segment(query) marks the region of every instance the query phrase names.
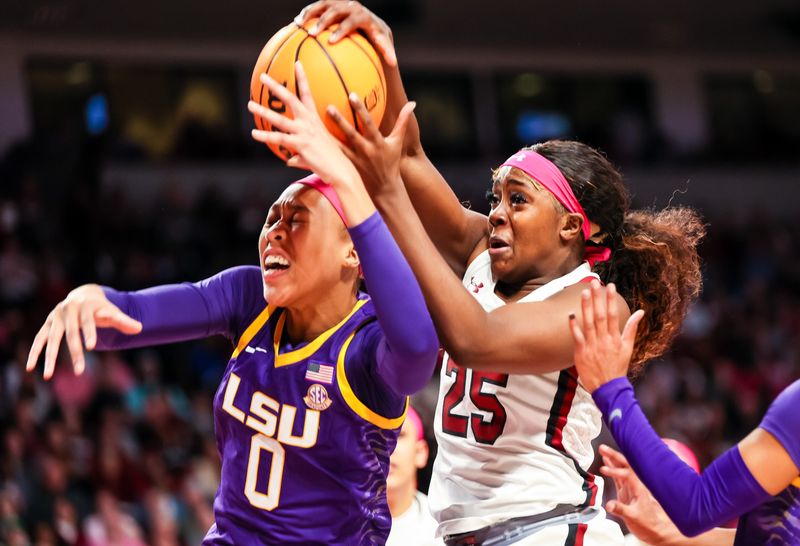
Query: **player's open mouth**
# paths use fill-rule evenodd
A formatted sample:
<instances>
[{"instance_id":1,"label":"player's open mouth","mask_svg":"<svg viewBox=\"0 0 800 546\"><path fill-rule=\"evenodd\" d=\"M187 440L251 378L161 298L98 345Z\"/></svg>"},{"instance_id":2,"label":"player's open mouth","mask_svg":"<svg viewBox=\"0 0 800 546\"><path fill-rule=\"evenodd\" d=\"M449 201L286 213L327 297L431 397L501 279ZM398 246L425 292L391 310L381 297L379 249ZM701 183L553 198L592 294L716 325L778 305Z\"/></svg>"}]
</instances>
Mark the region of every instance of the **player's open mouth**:
<instances>
[{"instance_id":1,"label":"player's open mouth","mask_svg":"<svg viewBox=\"0 0 800 546\"><path fill-rule=\"evenodd\" d=\"M288 269L290 265L288 261L285 257L278 255L267 255L264 260L263 268L265 277L275 275Z\"/></svg>"},{"instance_id":2,"label":"player's open mouth","mask_svg":"<svg viewBox=\"0 0 800 546\"><path fill-rule=\"evenodd\" d=\"M494 255L499 254L506 251L510 249L510 245L505 241L497 237L491 237L489 240L489 251L490 255Z\"/></svg>"}]
</instances>

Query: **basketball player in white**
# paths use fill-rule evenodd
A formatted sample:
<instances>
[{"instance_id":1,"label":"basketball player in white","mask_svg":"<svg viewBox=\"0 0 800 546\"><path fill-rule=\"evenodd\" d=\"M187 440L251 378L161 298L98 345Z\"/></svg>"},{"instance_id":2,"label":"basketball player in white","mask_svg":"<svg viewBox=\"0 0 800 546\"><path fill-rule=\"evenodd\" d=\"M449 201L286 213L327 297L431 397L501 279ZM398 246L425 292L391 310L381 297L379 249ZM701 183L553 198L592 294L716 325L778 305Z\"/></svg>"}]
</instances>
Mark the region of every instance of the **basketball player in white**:
<instances>
[{"instance_id":1,"label":"basketball player in white","mask_svg":"<svg viewBox=\"0 0 800 546\"><path fill-rule=\"evenodd\" d=\"M583 282L597 278L620 286L621 324L628 318L631 308L644 308L647 317L640 327L633 372L647 360L661 353L677 332L687 306L699 291L700 279L696 245L704 230L694 211L683 209L652 212L628 210L629 196L619 173L600 153L578 142L551 141L514 153L494 172L487 197L492 208L488 217L465 209L422 150L417 123L410 123L404 142L382 137L371 121L359 98L350 101L362 121L364 135L359 135L337 115L332 116L347 136L348 153L419 280L447 354L441 372L440 396L434 425L439 446L430 493L431 508L447 545L624 544L618 525L606 519L602 507L602 480L587 471L594 457L591 442L600 431L600 415L590 396L580 385L572 364L573 346L566 315L579 308ZM382 51L389 90L384 126L391 127L398 112L407 101L397 67L388 26L357 3L325 0L307 7L298 18L320 17L319 29L340 23L340 36L359 28ZM402 179L396 176L398 161Z\"/></svg>"}]
</instances>

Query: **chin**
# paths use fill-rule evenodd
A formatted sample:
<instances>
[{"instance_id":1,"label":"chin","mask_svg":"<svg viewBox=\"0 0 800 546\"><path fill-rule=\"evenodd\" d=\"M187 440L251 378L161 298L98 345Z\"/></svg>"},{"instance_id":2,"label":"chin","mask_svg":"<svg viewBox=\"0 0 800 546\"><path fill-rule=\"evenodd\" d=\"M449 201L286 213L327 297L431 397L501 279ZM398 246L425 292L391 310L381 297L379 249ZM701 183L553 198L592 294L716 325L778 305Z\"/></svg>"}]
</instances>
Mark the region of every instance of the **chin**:
<instances>
[{"instance_id":1,"label":"chin","mask_svg":"<svg viewBox=\"0 0 800 546\"><path fill-rule=\"evenodd\" d=\"M512 268L507 261L496 261L492 260L491 263L491 273L495 280L502 280L512 272Z\"/></svg>"},{"instance_id":2,"label":"chin","mask_svg":"<svg viewBox=\"0 0 800 546\"><path fill-rule=\"evenodd\" d=\"M263 283L263 295L265 301L274 307L287 307L291 300L291 291L273 286Z\"/></svg>"}]
</instances>

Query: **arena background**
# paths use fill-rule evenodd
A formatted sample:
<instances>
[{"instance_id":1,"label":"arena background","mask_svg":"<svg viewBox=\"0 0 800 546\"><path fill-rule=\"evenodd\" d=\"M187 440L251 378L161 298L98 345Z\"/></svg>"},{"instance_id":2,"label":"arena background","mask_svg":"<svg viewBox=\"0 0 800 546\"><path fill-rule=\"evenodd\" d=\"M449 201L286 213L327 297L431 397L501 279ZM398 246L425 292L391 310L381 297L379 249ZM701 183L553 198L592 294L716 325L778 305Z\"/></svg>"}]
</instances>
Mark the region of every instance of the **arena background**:
<instances>
[{"instance_id":1,"label":"arena background","mask_svg":"<svg viewBox=\"0 0 800 546\"><path fill-rule=\"evenodd\" d=\"M0 544L76 544L73 531L112 520L141 527L148 544L198 544L206 529L219 470L212 430L211 399L231 348L221 339L146 350L91 355L86 374L76 379L63 357L51 384L22 371L29 346L46 313L74 286L91 280L125 289L206 277L228 266L257 262L256 241L268 206L287 182L299 176L249 139L252 119L245 109L252 66L263 43L302 9L304 2L7 0L0 4L0 512ZM409 96L418 101L417 113L427 150L463 199L482 211L491 167L522 145L554 137L576 138L603 149L625 174L638 206L693 205L702 211L710 232L702 248L705 288L671 353L648 366L637 386L639 397L660 434L686 440L704 464L757 425L768 401L800 374L800 159L800 6L792 0L676 2L567 0L558 2L384 0L366 3L392 26ZM433 398L428 391L416 400L429 425Z\"/></svg>"}]
</instances>

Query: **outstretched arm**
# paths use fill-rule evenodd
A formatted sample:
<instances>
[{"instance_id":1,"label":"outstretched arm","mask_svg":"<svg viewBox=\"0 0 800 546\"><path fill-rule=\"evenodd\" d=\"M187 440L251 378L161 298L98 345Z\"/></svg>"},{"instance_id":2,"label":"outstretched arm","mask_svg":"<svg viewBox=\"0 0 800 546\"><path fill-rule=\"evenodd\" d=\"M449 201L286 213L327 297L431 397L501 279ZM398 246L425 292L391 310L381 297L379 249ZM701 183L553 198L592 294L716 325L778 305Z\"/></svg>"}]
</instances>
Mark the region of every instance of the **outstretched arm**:
<instances>
[{"instance_id":1,"label":"outstretched arm","mask_svg":"<svg viewBox=\"0 0 800 546\"><path fill-rule=\"evenodd\" d=\"M26 369L31 372L35 367L42 350L46 347L44 374L45 379L52 377L61 340L65 336L76 374L82 373L85 367L84 350L124 349L201 338L220 333L231 337L236 334L236 302L246 301L252 297L261 297L258 267L236 267L200 282L160 286L136 292L122 292L92 284L77 287L49 315L34 340L28 358Z\"/></svg>"},{"instance_id":2,"label":"outstretched arm","mask_svg":"<svg viewBox=\"0 0 800 546\"><path fill-rule=\"evenodd\" d=\"M591 393L616 441L632 467L683 534L693 536L724 523L749 511L784 489L798 476L800 461L800 422L793 413L800 403L800 381L794 383L775 400L761 425L739 444L720 456L699 476L662 442L645 417L634 395L633 388L625 375L631 356L636 327L642 312L637 310L626 325L625 331L620 335L618 324L604 319L609 314L612 286L607 289L596 287L582 295L583 326L579 325L574 315L569 318L575 342L575 364L582 383Z\"/></svg>"},{"instance_id":3,"label":"outstretched arm","mask_svg":"<svg viewBox=\"0 0 800 546\"><path fill-rule=\"evenodd\" d=\"M416 118L411 115L403 143L400 166L401 174L414 207L438 251L458 277L462 276L476 247L485 240L489 225L485 216L465 208L440 173L426 155L421 143L419 127ZM402 109L408 101L398 67L391 30L386 23L358 2L347 2L332 0L322 0L305 7L296 20L300 25L319 17L316 28L310 30L315 33L336 24L340 26L331 37L332 43L342 39L350 32L363 31L381 54L387 87L387 103L381 127L383 133L388 134L395 125ZM370 181L365 179L371 194Z\"/></svg>"}]
</instances>

